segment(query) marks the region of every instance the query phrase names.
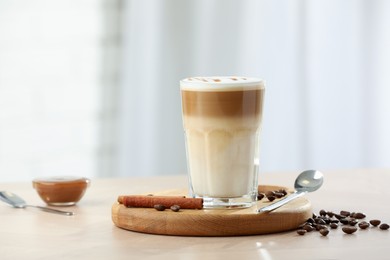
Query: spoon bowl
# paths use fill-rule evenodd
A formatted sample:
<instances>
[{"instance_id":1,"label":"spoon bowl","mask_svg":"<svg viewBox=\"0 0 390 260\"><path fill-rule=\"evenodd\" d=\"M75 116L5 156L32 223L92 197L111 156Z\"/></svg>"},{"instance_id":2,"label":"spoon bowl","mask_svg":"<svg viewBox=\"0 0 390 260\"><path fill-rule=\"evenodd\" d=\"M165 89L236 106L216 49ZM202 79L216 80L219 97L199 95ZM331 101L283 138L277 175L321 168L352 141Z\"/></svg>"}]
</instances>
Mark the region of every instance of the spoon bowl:
<instances>
[{"instance_id":1,"label":"spoon bowl","mask_svg":"<svg viewBox=\"0 0 390 260\"><path fill-rule=\"evenodd\" d=\"M3 202L7 203L16 208L20 208L33 207L47 212L59 214L66 215L70 216L75 214L72 212L64 211L50 208L46 207L31 205L27 204L23 199L15 194L12 193L7 191L0 191L0 200L5 201Z\"/></svg>"},{"instance_id":2,"label":"spoon bowl","mask_svg":"<svg viewBox=\"0 0 390 260\"><path fill-rule=\"evenodd\" d=\"M322 186L323 182L323 175L320 171L316 170L306 170L298 175L295 181L294 186L295 192L288 196L272 204L257 210L258 213L269 212L276 209L293 200L304 195L309 192L313 192L317 190Z\"/></svg>"},{"instance_id":3,"label":"spoon bowl","mask_svg":"<svg viewBox=\"0 0 390 260\"><path fill-rule=\"evenodd\" d=\"M312 192L317 190L322 186L323 182L323 175L320 171L316 170L307 170L303 172L296 178L294 186L295 190L299 192Z\"/></svg>"}]
</instances>

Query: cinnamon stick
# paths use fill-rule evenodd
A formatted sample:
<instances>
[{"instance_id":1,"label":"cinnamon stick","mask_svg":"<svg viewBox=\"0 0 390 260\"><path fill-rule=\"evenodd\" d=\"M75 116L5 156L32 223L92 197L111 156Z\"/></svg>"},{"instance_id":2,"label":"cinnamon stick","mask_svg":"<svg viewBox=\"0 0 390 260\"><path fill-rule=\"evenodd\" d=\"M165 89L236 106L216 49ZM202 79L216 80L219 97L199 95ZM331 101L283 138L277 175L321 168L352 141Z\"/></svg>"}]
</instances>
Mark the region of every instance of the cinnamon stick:
<instances>
[{"instance_id":1,"label":"cinnamon stick","mask_svg":"<svg viewBox=\"0 0 390 260\"><path fill-rule=\"evenodd\" d=\"M182 209L203 209L203 199L199 198L188 198L181 196L156 196L134 195L123 195L118 197L118 202L122 204L127 207L137 207L152 208L157 204L164 205L167 209L174 205L178 205Z\"/></svg>"}]
</instances>

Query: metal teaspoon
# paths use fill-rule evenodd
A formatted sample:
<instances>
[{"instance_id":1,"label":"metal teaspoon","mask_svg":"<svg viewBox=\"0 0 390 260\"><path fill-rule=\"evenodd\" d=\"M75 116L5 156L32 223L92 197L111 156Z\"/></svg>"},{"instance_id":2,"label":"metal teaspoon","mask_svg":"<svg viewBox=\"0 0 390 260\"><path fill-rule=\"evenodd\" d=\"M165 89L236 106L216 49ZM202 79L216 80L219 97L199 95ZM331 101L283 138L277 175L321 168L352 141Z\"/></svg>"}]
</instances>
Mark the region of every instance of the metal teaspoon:
<instances>
[{"instance_id":1,"label":"metal teaspoon","mask_svg":"<svg viewBox=\"0 0 390 260\"><path fill-rule=\"evenodd\" d=\"M0 191L0 200L1 200L11 205L16 208L20 208L33 207L47 212L59 214L63 215L67 215L69 216L74 215L74 212L71 212L54 209L47 207L38 206L26 204L26 202L21 198L15 194L5 191Z\"/></svg>"},{"instance_id":2,"label":"metal teaspoon","mask_svg":"<svg viewBox=\"0 0 390 260\"><path fill-rule=\"evenodd\" d=\"M323 175L320 171L314 170L306 170L300 174L296 179L294 184L295 192L288 196L270 205L261 208L256 211L259 213L270 212L295 199L304 195L304 194L318 190L323 184Z\"/></svg>"}]
</instances>

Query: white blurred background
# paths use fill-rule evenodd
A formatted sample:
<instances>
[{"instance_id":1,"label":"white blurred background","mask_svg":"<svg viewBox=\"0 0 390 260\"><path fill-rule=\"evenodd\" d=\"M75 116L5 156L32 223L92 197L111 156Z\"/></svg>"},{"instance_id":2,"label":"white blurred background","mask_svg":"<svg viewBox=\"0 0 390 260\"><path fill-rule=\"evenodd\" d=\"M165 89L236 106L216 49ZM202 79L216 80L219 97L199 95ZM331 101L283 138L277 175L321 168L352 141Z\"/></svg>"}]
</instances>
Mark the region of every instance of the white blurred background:
<instances>
[{"instance_id":1,"label":"white blurred background","mask_svg":"<svg viewBox=\"0 0 390 260\"><path fill-rule=\"evenodd\" d=\"M79 175L93 178L102 177L186 174L185 152L180 109L179 80L187 76L240 75L264 78L267 82L265 111L261 145L261 171L301 170L305 169L390 168L390 47L390 2L385 0L279 0L142 0L0 0L0 181L28 181L35 177L55 175Z\"/></svg>"}]
</instances>

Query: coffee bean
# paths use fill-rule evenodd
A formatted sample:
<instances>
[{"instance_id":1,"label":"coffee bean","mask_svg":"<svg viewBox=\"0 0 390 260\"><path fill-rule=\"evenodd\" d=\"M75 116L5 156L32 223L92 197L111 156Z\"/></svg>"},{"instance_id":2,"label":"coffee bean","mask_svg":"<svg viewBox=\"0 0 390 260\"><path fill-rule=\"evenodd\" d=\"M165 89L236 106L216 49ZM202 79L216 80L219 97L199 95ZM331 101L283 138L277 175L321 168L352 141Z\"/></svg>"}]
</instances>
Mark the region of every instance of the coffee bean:
<instances>
[{"instance_id":1,"label":"coffee bean","mask_svg":"<svg viewBox=\"0 0 390 260\"><path fill-rule=\"evenodd\" d=\"M323 220L324 220L326 224L330 224L331 223L331 219L326 217L324 217Z\"/></svg>"},{"instance_id":2,"label":"coffee bean","mask_svg":"<svg viewBox=\"0 0 390 260\"><path fill-rule=\"evenodd\" d=\"M274 196L267 196L267 199L271 202L275 200L277 198Z\"/></svg>"},{"instance_id":3,"label":"coffee bean","mask_svg":"<svg viewBox=\"0 0 390 260\"><path fill-rule=\"evenodd\" d=\"M351 234L357 231L357 228L353 226L344 226L342 229L343 232L347 234Z\"/></svg>"},{"instance_id":4,"label":"coffee bean","mask_svg":"<svg viewBox=\"0 0 390 260\"><path fill-rule=\"evenodd\" d=\"M382 230L388 230L389 229L389 225L385 223L382 224L378 227Z\"/></svg>"},{"instance_id":5,"label":"coffee bean","mask_svg":"<svg viewBox=\"0 0 390 260\"><path fill-rule=\"evenodd\" d=\"M257 200L261 200L266 196L264 194L260 193L257 195Z\"/></svg>"},{"instance_id":6,"label":"coffee bean","mask_svg":"<svg viewBox=\"0 0 390 260\"><path fill-rule=\"evenodd\" d=\"M178 205L172 205L170 208L172 211L177 212L180 210L180 206Z\"/></svg>"},{"instance_id":7,"label":"coffee bean","mask_svg":"<svg viewBox=\"0 0 390 260\"><path fill-rule=\"evenodd\" d=\"M324 229L320 229L319 231L322 236L327 236L329 232L330 231L326 228L322 228Z\"/></svg>"},{"instance_id":8,"label":"coffee bean","mask_svg":"<svg viewBox=\"0 0 390 260\"><path fill-rule=\"evenodd\" d=\"M336 223L330 223L330 228L333 229L337 229L338 228L338 224Z\"/></svg>"},{"instance_id":9,"label":"coffee bean","mask_svg":"<svg viewBox=\"0 0 390 260\"><path fill-rule=\"evenodd\" d=\"M357 212L352 215L350 216L357 219L363 219L367 216L366 215L360 212Z\"/></svg>"},{"instance_id":10,"label":"coffee bean","mask_svg":"<svg viewBox=\"0 0 390 260\"><path fill-rule=\"evenodd\" d=\"M372 219L374 220L371 220L368 222L372 225L376 227L377 226L381 223L381 221L377 219Z\"/></svg>"},{"instance_id":11,"label":"coffee bean","mask_svg":"<svg viewBox=\"0 0 390 260\"><path fill-rule=\"evenodd\" d=\"M164 211L166 207L164 205L158 204L153 206L155 207L154 208L158 211Z\"/></svg>"},{"instance_id":12,"label":"coffee bean","mask_svg":"<svg viewBox=\"0 0 390 260\"><path fill-rule=\"evenodd\" d=\"M319 214L320 216L324 216L328 213L326 211L322 209L323 210L320 210Z\"/></svg>"},{"instance_id":13,"label":"coffee bean","mask_svg":"<svg viewBox=\"0 0 390 260\"><path fill-rule=\"evenodd\" d=\"M284 189L280 189L281 190L277 191L281 193L285 196L288 194L286 190Z\"/></svg>"},{"instance_id":14,"label":"coffee bean","mask_svg":"<svg viewBox=\"0 0 390 260\"><path fill-rule=\"evenodd\" d=\"M303 228L306 224L307 223L302 223L304 224L299 225L297 229L303 229Z\"/></svg>"},{"instance_id":15,"label":"coffee bean","mask_svg":"<svg viewBox=\"0 0 390 260\"><path fill-rule=\"evenodd\" d=\"M366 218L366 214L359 212L357 216L354 217L358 219L362 219Z\"/></svg>"},{"instance_id":16,"label":"coffee bean","mask_svg":"<svg viewBox=\"0 0 390 260\"><path fill-rule=\"evenodd\" d=\"M315 223L314 219L312 218L310 218L305 222L310 223Z\"/></svg>"},{"instance_id":17,"label":"coffee bean","mask_svg":"<svg viewBox=\"0 0 390 260\"><path fill-rule=\"evenodd\" d=\"M337 219L333 219L332 218L331 223L336 223L337 225L340 221Z\"/></svg>"},{"instance_id":18,"label":"coffee bean","mask_svg":"<svg viewBox=\"0 0 390 260\"><path fill-rule=\"evenodd\" d=\"M279 192L274 192L276 198L280 198L284 197L284 194Z\"/></svg>"},{"instance_id":19,"label":"coffee bean","mask_svg":"<svg viewBox=\"0 0 390 260\"><path fill-rule=\"evenodd\" d=\"M345 210L341 210L340 213L340 215L347 217L350 216L351 213L350 212Z\"/></svg>"},{"instance_id":20,"label":"coffee bean","mask_svg":"<svg viewBox=\"0 0 390 260\"><path fill-rule=\"evenodd\" d=\"M303 229L299 229L298 231L297 229L297 233L300 235L304 235L308 232L307 231Z\"/></svg>"},{"instance_id":21,"label":"coffee bean","mask_svg":"<svg viewBox=\"0 0 390 260\"><path fill-rule=\"evenodd\" d=\"M316 229L312 226L307 224L304 226L303 225L303 229L307 231L308 232L314 231Z\"/></svg>"},{"instance_id":22,"label":"coffee bean","mask_svg":"<svg viewBox=\"0 0 390 260\"><path fill-rule=\"evenodd\" d=\"M324 225L326 224L325 220L321 218L317 218L316 221L317 224Z\"/></svg>"},{"instance_id":23,"label":"coffee bean","mask_svg":"<svg viewBox=\"0 0 390 260\"><path fill-rule=\"evenodd\" d=\"M336 214L330 211L329 210L326 214L331 218Z\"/></svg>"},{"instance_id":24,"label":"coffee bean","mask_svg":"<svg viewBox=\"0 0 390 260\"><path fill-rule=\"evenodd\" d=\"M315 227L317 231L319 231L323 229L327 229L327 227L328 226L324 225L317 224Z\"/></svg>"},{"instance_id":25,"label":"coffee bean","mask_svg":"<svg viewBox=\"0 0 390 260\"><path fill-rule=\"evenodd\" d=\"M335 216L334 214L335 218L339 220L342 219L346 218L346 216L339 214L335 214Z\"/></svg>"},{"instance_id":26,"label":"coffee bean","mask_svg":"<svg viewBox=\"0 0 390 260\"><path fill-rule=\"evenodd\" d=\"M368 222L364 221L363 221L359 223L358 224L359 228L363 229L367 229L370 225Z\"/></svg>"},{"instance_id":27,"label":"coffee bean","mask_svg":"<svg viewBox=\"0 0 390 260\"><path fill-rule=\"evenodd\" d=\"M358 222L358 221L354 219L350 219L348 223L350 226L355 226Z\"/></svg>"},{"instance_id":28,"label":"coffee bean","mask_svg":"<svg viewBox=\"0 0 390 260\"><path fill-rule=\"evenodd\" d=\"M339 220L340 222L341 223L345 225L348 225L349 224L349 220L345 218L343 218Z\"/></svg>"}]
</instances>

